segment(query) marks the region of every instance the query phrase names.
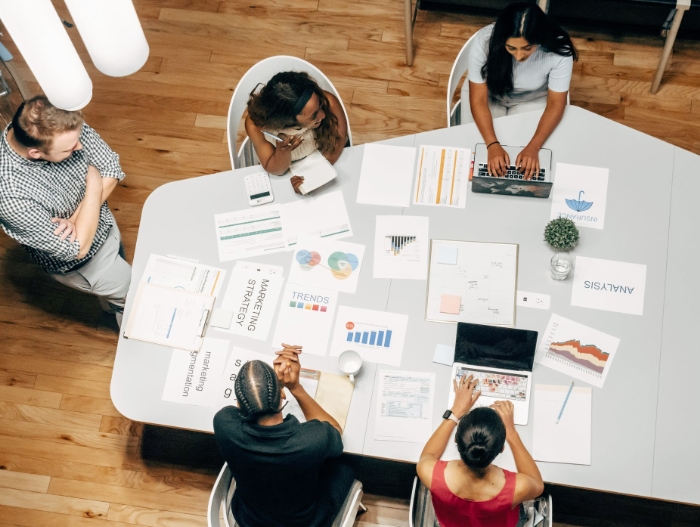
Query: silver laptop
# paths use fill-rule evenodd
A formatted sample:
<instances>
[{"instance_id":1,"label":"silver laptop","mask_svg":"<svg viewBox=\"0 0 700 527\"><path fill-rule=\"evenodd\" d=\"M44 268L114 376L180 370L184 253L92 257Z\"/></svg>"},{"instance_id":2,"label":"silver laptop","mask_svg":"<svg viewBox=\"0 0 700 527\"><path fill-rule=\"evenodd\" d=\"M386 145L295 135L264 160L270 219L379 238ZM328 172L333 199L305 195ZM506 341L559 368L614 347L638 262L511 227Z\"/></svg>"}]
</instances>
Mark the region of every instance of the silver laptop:
<instances>
[{"instance_id":1,"label":"silver laptop","mask_svg":"<svg viewBox=\"0 0 700 527\"><path fill-rule=\"evenodd\" d=\"M534 362L538 332L534 331L503 327L464 323L458 323L455 350L455 356L451 379L456 379L458 383L463 375L473 375L478 381L477 389L482 393L474 407L489 406L497 400L510 400L514 406L514 420L516 425L526 425L528 421L532 370ZM453 405L455 393L451 385L448 409Z\"/></svg>"},{"instance_id":2,"label":"silver laptop","mask_svg":"<svg viewBox=\"0 0 700 527\"><path fill-rule=\"evenodd\" d=\"M524 147L517 147L502 145L504 149L508 154L512 166L508 168L506 175L502 177L495 177L488 174L487 166L488 156L486 144L479 143L475 145L474 170L472 180L472 192L521 196L545 198L549 197L552 188L551 165L552 152L548 149L539 149L540 173L529 180L525 180L523 174L513 166L518 155Z\"/></svg>"}]
</instances>

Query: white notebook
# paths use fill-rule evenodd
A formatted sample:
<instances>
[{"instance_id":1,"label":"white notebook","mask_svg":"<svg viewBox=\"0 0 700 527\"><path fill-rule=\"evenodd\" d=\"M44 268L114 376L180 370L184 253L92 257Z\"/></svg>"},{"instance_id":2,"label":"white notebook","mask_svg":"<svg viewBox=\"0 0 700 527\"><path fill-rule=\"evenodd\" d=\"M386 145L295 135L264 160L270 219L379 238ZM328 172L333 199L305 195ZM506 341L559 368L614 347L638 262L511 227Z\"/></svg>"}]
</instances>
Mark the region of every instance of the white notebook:
<instances>
[{"instance_id":1,"label":"white notebook","mask_svg":"<svg viewBox=\"0 0 700 527\"><path fill-rule=\"evenodd\" d=\"M327 183L332 180L337 176L337 172L327 159L317 150L311 154L304 158L291 164L290 171L293 175L304 177L304 182L299 188L300 192L305 195Z\"/></svg>"}]
</instances>

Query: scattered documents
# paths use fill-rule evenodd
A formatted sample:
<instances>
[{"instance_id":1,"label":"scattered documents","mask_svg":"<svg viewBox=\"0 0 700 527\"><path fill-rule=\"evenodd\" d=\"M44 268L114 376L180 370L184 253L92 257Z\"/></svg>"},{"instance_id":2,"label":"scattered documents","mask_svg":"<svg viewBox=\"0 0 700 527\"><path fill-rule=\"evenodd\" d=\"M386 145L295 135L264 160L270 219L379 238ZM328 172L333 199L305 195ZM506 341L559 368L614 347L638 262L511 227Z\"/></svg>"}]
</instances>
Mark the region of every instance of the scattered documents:
<instances>
[{"instance_id":1,"label":"scattered documents","mask_svg":"<svg viewBox=\"0 0 700 527\"><path fill-rule=\"evenodd\" d=\"M410 203L411 187L414 172L416 149L412 147L394 146L375 144L365 144L358 188L357 203L403 207L408 207Z\"/></svg>"},{"instance_id":2,"label":"scattered documents","mask_svg":"<svg viewBox=\"0 0 700 527\"><path fill-rule=\"evenodd\" d=\"M425 280L427 276L429 243L429 218L424 216L376 216L374 255L374 278L414 279Z\"/></svg>"},{"instance_id":3,"label":"scattered documents","mask_svg":"<svg viewBox=\"0 0 700 527\"><path fill-rule=\"evenodd\" d=\"M207 322L215 300L214 296L207 294L183 290L144 282L140 282L131 309L123 337L191 351L198 351L201 347Z\"/></svg>"},{"instance_id":4,"label":"scattered documents","mask_svg":"<svg viewBox=\"0 0 700 527\"><path fill-rule=\"evenodd\" d=\"M589 167L562 163L556 163L556 183L553 187L552 204L550 219L561 218L571 219L579 227L587 227L603 230L604 226L609 170L605 168Z\"/></svg>"},{"instance_id":5,"label":"scattered documents","mask_svg":"<svg viewBox=\"0 0 700 527\"><path fill-rule=\"evenodd\" d=\"M432 146L421 146L418 158L418 163L416 179L413 195L413 203L421 205L438 205L465 208L468 182L468 178L471 161L471 153L470 149Z\"/></svg>"},{"instance_id":6,"label":"scattered documents","mask_svg":"<svg viewBox=\"0 0 700 527\"><path fill-rule=\"evenodd\" d=\"M574 387L568 396L569 386L542 385L536 384L534 388L534 419L533 442L533 458L538 461L587 465L591 465L591 433L592 391L590 387Z\"/></svg>"},{"instance_id":7,"label":"scattered documents","mask_svg":"<svg viewBox=\"0 0 700 527\"><path fill-rule=\"evenodd\" d=\"M374 435L374 439L380 441L396 441L416 443L425 443L432 433L432 417L435 377L433 373L428 373L397 371L380 371L378 382L379 390Z\"/></svg>"},{"instance_id":8,"label":"scattered documents","mask_svg":"<svg viewBox=\"0 0 700 527\"><path fill-rule=\"evenodd\" d=\"M609 371L620 341L618 338L612 336L552 313L546 330L542 337L536 358L537 362L555 370L598 387L602 388Z\"/></svg>"},{"instance_id":9,"label":"scattered documents","mask_svg":"<svg viewBox=\"0 0 700 527\"><path fill-rule=\"evenodd\" d=\"M270 204L222 214L215 215L216 237L220 261L227 261L241 258L245 258L282 251L286 249L282 228L281 213L281 206L277 204Z\"/></svg>"},{"instance_id":10,"label":"scattered documents","mask_svg":"<svg viewBox=\"0 0 700 527\"><path fill-rule=\"evenodd\" d=\"M322 238L333 238L338 239L352 236L352 230L343 195L341 191L336 191L308 199L295 201L285 204L282 208L282 220L285 243L288 249L297 244L297 239L300 235L305 234Z\"/></svg>"},{"instance_id":11,"label":"scattered documents","mask_svg":"<svg viewBox=\"0 0 700 527\"><path fill-rule=\"evenodd\" d=\"M212 404L212 407L215 412L226 406L236 406L237 402L234 389L236 380L242 366L247 362L253 360L260 360L267 363L272 366L272 362L276 356L273 353L265 354L236 346L234 346L229 356L218 384L217 392Z\"/></svg>"},{"instance_id":12,"label":"scattered documents","mask_svg":"<svg viewBox=\"0 0 700 527\"><path fill-rule=\"evenodd\" d=\"M350 293L355 292L362 268L365 246L358 244L330 239L326 239L305 235L300 235L293 254L289 279L290 283Z\"/></svg>"},{"instance_id":13,"label":"scattered documents","mask_svg":"<svg viewBox=\"0 0 700 527\"><path fill-rule=\"evenodd\" d=\"M216 398L221 373L227 361L229 342L225 340L210 338L205 338L201 348L199 352L179 349L173 350L164 389L162 400L185 404L210 407Z\"/></svg>"},{"instance_id":14,"label":"scattered documents","mask_svg":"<svg viewBox=\"0 0 700 527\"><path fill-rule=\"evenodd\" d=\"M575 306L639 315L643 315L646 273L646 265L606 260L577 256L575 261L572 291L571 304Z\"/></svg>"},{"instance_id":15,"label":"scattered documents","mask_svg":"<svg viewBox=\"0 0 700 527\"><path fill-rule=\"evenodd\" d=\"M483 324L513 326L515 319L515 302L518 250L518 245L514 244L490 243L442 240L432 240L428 281L428 296L426 306L426 320L449 322L467 322Z\"/></svg>"},{"instance_id":16,"label":"scattered documents","mask_svg":"<svg viewBox=\"0 0 700 527\"><path fill-rule=\"evenodd\" d=\"M337 356L343 351L349 349L357 351L364 361L400 366L404 345L408 319L407 315L362 309L345 306L340 306L335 322L331 351L331 356Z\"/></svg>"},{"instance_id":17,"label":"scattered documents","mask_svg":"<svg viewBox=\"0 0 700 527\"><path fill-rule=\"evenodd\" d=\"M250 262L238 262L232 271L222 303L222 308L234 312L233 320L228 329L217 327L217 330L261 340L267 340L274 316L284 280L282 267L258 264Z\"/></svg>"},{"instance_id":18,"label":"scattered documents","mask_svg":"<svg viewBox=\"0 0 700 527\"><path fill-rule=\"evenodd\" d=\"M273 348L278 349L284 343L303 346L303 353L323 356L327 354L329 338L337 305L338 291L316 288L305 285L287 283L280 305L276 328L272 342Z\"/></svg>"},{"instance_id":19,"label":"scattered documents","mask_svg":"<svg viewBox=\"0 0 700 527\"><path fill-rule=\"evenodd\" d=\"M201 264L192 260L181 258L151 254L140 281L159 285L217 296L221 288L225 274L225 270Z\"/></svg>"},{"instance_id":20,"label":"scattered documents","mask_svg":"<svg viewBox=\"0 0 700 527\"><path fill-rule=\"evenodd\" d=\"M306 157L291 164L289 171L295 176L300 176L304 178L304 182L299 187L299 191L304 195L324 185L337 177L337 172L327 159L317 150Z\"/></svg>"}]
</instances>

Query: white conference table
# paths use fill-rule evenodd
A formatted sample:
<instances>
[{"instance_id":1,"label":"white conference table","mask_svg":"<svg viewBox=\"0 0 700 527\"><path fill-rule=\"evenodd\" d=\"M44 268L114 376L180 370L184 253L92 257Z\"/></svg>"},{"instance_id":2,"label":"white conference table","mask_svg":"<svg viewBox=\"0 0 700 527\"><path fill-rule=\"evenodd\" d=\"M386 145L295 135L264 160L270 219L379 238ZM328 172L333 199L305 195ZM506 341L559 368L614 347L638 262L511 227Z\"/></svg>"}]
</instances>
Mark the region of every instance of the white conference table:
<instances>
[{"instance_id":1,"label":"white conference table","mask_svg":"<svg viewBox=\"0 0 700 527\"><path fill-rule=\"evenodd\" d=\"M365 364L357 382L344 435L346 452L415 463L423 445L418 443L374 441L378 370L424 371L437 374L433 420L436 427L447 404L450 367L431 362L436 344L454 344L456 325L424 321L426 281L373 279L372 269L375 216L380 214L430 216L430 238L519 243L518 289L551 295L551 310L516 308L516 327L544 332L552 312L622 339L603 389L593 388L592 465L538 463L546 482L700 504L700 487L692 480L700 471L700 454L691 446L700 431L696 411L677 403L697 401L691 376L700 366L690 333L700 311L693 303L693 291L700 291L700 279L690 273L698 214L691 207L692 178L700 169L700 157L576 107L567 107L564 119L545 145L553 150L553 161L610 168L604 230L581 228L581 241L572 254L647 265L644 315L640 316L570 306L572 279L560 282L550 279L548 265L552 252L543 240L543 230L550 216L551 200L468 193L466 210L413 205L407 208L355 204L363 147L347 148L336 165L339 177L319 193L342 189L355 236L346 240L366 244L365 260L356 295L341 293L338 301L343 305L408 314L409 321L401 367ZM247 207L241 175L260 169L252 167L167 184L154 191L144 206L133 266L132 291L136 286L150 254L176 254L230 270L234 262L218 263L213 215ZM172 403L161 399L170 357L169 348L120 338L110 388L116 409L131 419L154 424L211 432L213 412L208 408ZM481 138L473 124L389 140L381 143L405 146L436 145L472 148ZM495 120L496 133L503 144L525 144L534 131L540 115L539 111ZM208 329L208 336L231 339L235 345L271 353L273 331L265 343ZM535 363L534 383L567 385L571 378ZM302 355L302 365L338 373L336 358ZM272 178L276 202L304 199L293 194L287 178ZM291 252L253 258L256 262L283 265L288 276ZM527 447L532 445L532 410L529 424L519 430ZM133 294L129 296L125 314L128 318Z\"/></svg>"}]
</instances>

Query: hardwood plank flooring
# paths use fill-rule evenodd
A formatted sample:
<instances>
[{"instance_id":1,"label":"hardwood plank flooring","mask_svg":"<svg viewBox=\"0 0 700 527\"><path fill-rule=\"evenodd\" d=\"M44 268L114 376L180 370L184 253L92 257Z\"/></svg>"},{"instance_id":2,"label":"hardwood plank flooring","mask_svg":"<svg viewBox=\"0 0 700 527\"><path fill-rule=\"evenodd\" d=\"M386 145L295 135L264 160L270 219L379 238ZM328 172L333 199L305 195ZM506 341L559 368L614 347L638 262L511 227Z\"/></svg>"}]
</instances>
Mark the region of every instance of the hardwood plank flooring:
<instances>
[{"instance_id":1,"label":"hardwood plank flooring","mask_svg":"<svg viewBox=\"0 0 700 527\"><path fill-rule=\"evenodd\" d=\"M143 203L154 189L168 182L230 169L226 132L229 100L240 77L257 61L274 54L294 55L314 62L335 83L347 108L355 144L444 127L445 89L454 58L466 40L492 19L482 14L419 11L415 31L415 66L405 66L403 3L368 0L134 0L152 51L145 67L124 79L106 77L95 70L75 28L68 31L93 80L93 98L83 114L119 154L128 177L115 191L109 201L121 228L128 259L132 257ZM1 233L0 240L0 525L62 527L205 526L208 495L221 463L210 436L151 427L120 416L110 401L109 386L117 339L115 320L100 313L95 299L67 290L47 278L13 240ZM663 40L648 35L569 27L581 57L575 68L571 91L571 103L700 154L700 47L696 41L679 40L658 95L648 94ZM409 470L403 467L377 488L383 493L364 496L369 511L358 518L357 527L408 526ZM615 525L653 525L658 517L658 503L606 496L608 502L624 508ZM565 488L557 491L571 512L559 526L609 525L593 507L577 509ZM39 86L6 35L0 40L15 54L15 63L30 89L38 92ZM671 508L675 525L690 525L697 519L696 508ZM54 0L61 15L71 20L62 0Z\"/></svg>"}]
</instances>

